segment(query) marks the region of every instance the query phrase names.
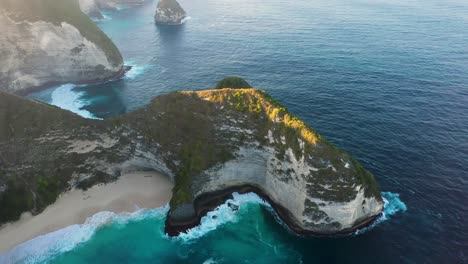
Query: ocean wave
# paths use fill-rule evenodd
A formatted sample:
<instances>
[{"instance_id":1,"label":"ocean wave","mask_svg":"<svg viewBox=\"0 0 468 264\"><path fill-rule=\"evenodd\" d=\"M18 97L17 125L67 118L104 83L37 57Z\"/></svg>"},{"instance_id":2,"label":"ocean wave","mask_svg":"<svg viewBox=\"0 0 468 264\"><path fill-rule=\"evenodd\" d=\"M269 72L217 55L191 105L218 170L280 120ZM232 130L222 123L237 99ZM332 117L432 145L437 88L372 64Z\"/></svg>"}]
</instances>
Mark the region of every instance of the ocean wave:
<instances>
[{"instance_id":1,"label":"ocean wave","mask_svg":"<svg viewBox=\"0 0 468 264\"><path fill-rule=\"evenodd\" d=\"M95 22L101 23L99 22L105 22L111 20L112 20L111 14L107 12L101 11L102 18L93 18L91 19Z\"/></svg>"},{"instance_id":2,"label":"ocean wave","mask_svg":"<svg viewBox=\"0 0 468 264\"><path fill-rule=\"evenodd\" d=\"M29 264L42 263L58 255L72 250L77 246L82 243L89 241L100 228L113 224L124 225L130 222L139 221L148 218L157 218L164 219L169 209L169 205L164 207L153 209L144 209L131 213L126 213L100 212L88 218L84 224L70 226L42 236L30 240L16 247L0 257L0 263L25 263Z\"/></svg>"},{"instance_id":3,"label":"ocean wave","mask_svg":"<svg viewBox=\"0 0 468 264\"><path fill-rule=\"evenodd\" d=\"M223 204L219 206L201 219L200 225L191 229L184 233L182 233L176 238L184 242L189 243L196 239L202 237L222 225L229 223L237 223L240 219L238 212L246 205L256 203L271 208L269 204L254 193L243 194L233 193L233 199L228 200ZM353 234L357 235L361 234L371 229L377 225L389 219L398 212L403 212L407 210L406 205L399 199L399 194L388 192L381 192L384 202L384 210L381 217L378 218L371 226L358 230ZM276 218L282 225L284 225L278 217ZM273 209L272 212L274 214Z\"/></svg>"},{"instance_id":4,"label":"ocean wave","mask_svg":"<svg viewBox=\"0 0 468 264\"><path fill-rule=\"evenodd\" d=\"M188 243L199 238L216 229L220 226L229 223L234 223L239 221L240 219L238 212L245 206L249 204L259 204L270 207L270 206L266 201L262 200L259 196L254 193L240 194L236 192L233 195L233 199L229 199L224 203L216 208L201 219L201 224L189 230L186 232L181 234L175 238L183 242Z\"/></svg>"},{"instance_id":5,"label":"ocean wave","mask_svg":"<svg viewBox=\"0 0 468 264\"><path fill-rule=\"evenodd\" d=\"M381 216L372 224L368 227L357 230L354 234L359 235L364 233L370 230L381 223L390 219L391 217L399 212L404 212L408 209L407 208L406 204L400 199L399 194L395 193L387 192L383 192L381 193L384 203L384 209Z\"/></svg>"},{"instance_id":6,"label":"ocean wave","mask_svg":"<svg viewBox=\"0 0 468 264\"><path fill-rule=\"evenodd\" d=\"M131 80L135 79L138 76L144 73L149 67L149 65L140 65L136 64L131 61L127 61L125 64L125 65L129 65L133 67L125 74L124 79Z\"/></svg>"},{"instance_id":7,"label":"ocean wave","mask_svg":"<svg viewBox=\"0 0 468 264\"><path fill-rule=\"evenodd\" d=\"M188 16L186 17L181 20L181 24L183 24L187 22L187 21L192 19L192 17Z\"/></svg>"},{"instance_id":8,"label":"ocean wave","mask_svg":"<svg viewBox=\"0 0 468 264\"><path fill-rule=\"evenodd\" d=\"M112 225L124 226L130 222L135 222L150 218L164 219L169 209L169 205L156 209L143 209L133 213L126 213L118 214L110 212L100 212L88 218L84 224L78 225L73 225L26 242L16 247L2 256L0 256L0 263L41 263L54 257L72 250L77 246L90 240L99 228ZM245 215L245 209L252 205L261 205L271 209L269 204L254 193L241 194L237 193L233 193L233 198L228 200L201 219L201 224L174 238L170 238L166 236L166 239L172 239L183 244L190 244L195 242L200 238L226 224L235 223L240 222ZM399 194L388 192L382 192L382 196L384 200L384 210L382 216L378 219L369 227L356 231L353 235L359 235L371 229L381 223L389 219L399 212L403 212L407 210L406 205L399 199ZM216 259L211 258L204 261L207 263L217 263Z\"/></svg>"},{"instance_id":9,"label":"ocean wave","mask_svg":"<svg viewBox=\"0 0 468 264\"><path fill-rule=\"evenodd\" d=\"M85 100L81 99L85 92L78 92L73 89L77 86L73 84L66 84L61 86L60 86L53 91L51 95L51 100L50 104L77 114L85 118L92 119L99 119L90 112L82 108L92 103Z\"/></svg>"}]
</instances>

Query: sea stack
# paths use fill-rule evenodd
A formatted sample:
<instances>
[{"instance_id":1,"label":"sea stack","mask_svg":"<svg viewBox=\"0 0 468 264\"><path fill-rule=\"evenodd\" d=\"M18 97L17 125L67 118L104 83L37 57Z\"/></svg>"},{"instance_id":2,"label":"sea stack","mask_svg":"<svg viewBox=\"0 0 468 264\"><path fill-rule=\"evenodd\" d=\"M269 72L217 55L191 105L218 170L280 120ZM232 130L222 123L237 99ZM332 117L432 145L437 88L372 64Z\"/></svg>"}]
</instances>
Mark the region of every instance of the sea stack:
<instances>
[{"instance_id":1,"label":"sea stack","mask_svg":"<svg viewBox=\"0 0 468 264\"><path fill-rule=\"evenodd\" d=\"M185 11L176 0L160 0L157 6L156 14L155 19L156 24L163 25L179 25L183 23L184 18L186 18L186 13Z\"/></svg>"},{"instance_id":2,"label":"sea stack","mask_svg":"<svg viewBox=\"0 0 468 264\"><path fill-rule=\"evenodd\" d=\"M114 44L95 24L90 18L80 11L79 1L69 0L1 0L0 5L0 23L2 31L0 37L0 90L12 93L23 94L46 87L67 83L86 84L107 81L121 77L125 71L121 54ZM93 4L87 7L93 8ZM55 8L47 8L51 5Z\"/></svg>"}]
</instances>

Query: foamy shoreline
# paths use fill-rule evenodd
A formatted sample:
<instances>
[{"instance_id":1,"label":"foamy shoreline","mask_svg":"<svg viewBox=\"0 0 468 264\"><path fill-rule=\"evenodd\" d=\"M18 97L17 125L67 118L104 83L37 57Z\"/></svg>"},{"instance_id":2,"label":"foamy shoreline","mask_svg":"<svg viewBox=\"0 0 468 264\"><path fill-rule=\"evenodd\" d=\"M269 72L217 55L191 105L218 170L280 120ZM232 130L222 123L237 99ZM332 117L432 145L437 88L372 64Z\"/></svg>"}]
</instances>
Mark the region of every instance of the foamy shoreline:
<instances>
[{"instance_id":1,"label":"foamy shoreline","mask_svg":"<svg viewBox=\"0 0 468 264\"><path fill-rule=\"evenodd\" d=\"M55 203L49 206L40 214L36 216L32 216L29 214L23 214L20 220L12 223L6 224L0 227L0 255L29 240L75 224L83 224L87 218L99 212L108 211L117 213L130 212L134 212L144 208L157 208L165 205L171 200L173 184L169 178L158 173L154 172L135 172L127 174L121 176L118 181L105 185L101 184L84 191L74 189L60 196Z\"/></svg>"}]
</instances>

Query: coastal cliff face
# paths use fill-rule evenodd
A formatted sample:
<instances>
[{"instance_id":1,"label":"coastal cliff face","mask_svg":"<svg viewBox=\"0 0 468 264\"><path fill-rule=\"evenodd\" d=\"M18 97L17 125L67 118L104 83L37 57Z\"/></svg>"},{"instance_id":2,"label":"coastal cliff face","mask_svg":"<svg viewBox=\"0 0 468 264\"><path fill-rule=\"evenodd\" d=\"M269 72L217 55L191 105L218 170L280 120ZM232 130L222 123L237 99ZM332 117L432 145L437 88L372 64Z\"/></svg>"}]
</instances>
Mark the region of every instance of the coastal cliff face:
<instances>
[{"instance_id":1,"label":"coastal cliff face","mask_svg":"<svg viewBox=\"0 0 468 264\"><path fill-rule=\"evenodd\" d=\"M37 0L33 1L21 0L1 0L0 5L0 23L2 31L0 35L0 83L0 89L12 93L23 94L38 88L53 84L70 83L88 83L104 81L119 77L123 74L124 69L122 56L110 39L84 14L80 11L77 0Z\"/></svg>"},{"instance_id":2,"label":"coastal cliff face","mask_svg":"<svg viewBox=\"0 0 468 264\"><path fill-rule=\"evenodd\" d=\"M155 20L156 24L165 25L179 25L183 23L183 19L186 18L186 13L185 11L176 0L160 0L158 3L155 16Z\"/></svg>"},{"instance_id":3,"label":"coastal cliff face","mask_svg":"<svg viewBox=\"0 0 468 264\"><path fill-rule=\"evenodd\" d=\"M100 182L108 182L117 178L123 171L147 169L162 172L176 181L166 224L166 232L170 235L175 235L197 225L205 214L230 197L233 191L242 192L255 192L269 201L281 219L296 233L324 235L350 232L370 222L382 212L383 204L377 184L373 176L348 154L335 147L301 121L295 117L263 91L254 89L218 89L195 92L191 91L173 93L157 97L147 107L119 117L103 121L88 120L51 106L0 93L0 217L0 223L15 219L24 211L40 212L48 204L52 203L59 193L73 186L84 188ZM23 109L21 115L16 114L19 108Z\"/></svg>"}]
</instances>

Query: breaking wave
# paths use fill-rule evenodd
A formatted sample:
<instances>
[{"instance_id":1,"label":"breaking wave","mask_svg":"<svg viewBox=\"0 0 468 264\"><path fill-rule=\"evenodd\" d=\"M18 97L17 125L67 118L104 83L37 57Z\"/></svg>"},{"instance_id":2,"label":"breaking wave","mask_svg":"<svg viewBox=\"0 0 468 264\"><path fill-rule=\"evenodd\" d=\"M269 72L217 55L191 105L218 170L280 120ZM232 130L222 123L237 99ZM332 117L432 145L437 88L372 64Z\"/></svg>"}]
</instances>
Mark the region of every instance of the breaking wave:
<instances>
[{"instance_id":1,"label":"breaking wave","mask_svg":"<svg viewBox=\"0 0 468 264\"><path fill-rule=\"evenodd\" d=\"M218 228L218 227L227 223L234 223L240 220L239 214L237 212L250 204L259 204L270 207L270 205L254 193L240 194L236 192L233 195L233 199L229 199L223 204L219 206L202 218L200 225L193 228L184 233L180 234L176 239L178 239L184 242L190 242L195 239L197 239Z\"/></svg>"},{"instance_id":2,"label":"breaking wave","mask_svg":"<svg viewBox=\"0 0 468 264\"><path fill-rule=\"evenodd\" d=\"M72 250L79 245L88 241L95 235L97 231L103 227L111 225L125 226L127 223L141 221L147 219L157 219L163 225L164 220L169 209L169 206L149 210L145 209L132 213L128 213L118 214L110 212L101 212L87 219L85 223L80 225L73 225L26 242L16 247L2 256L0 256L0 263L41 263ZM256 206L261 205L271 209L271 206L254 193L241 194L237 193L233 193L233 198L228 200L201 219L201 224L174 238L169 238L168 236L161 233L162 239L188 245L197 242L197 240L224 225L237 223L247 216L246 213L252 205ZM406 205L399 199L399 194L388 192L383 192L382 196L384 200L384 210L382 216L369 227L356 231L355 235L361 234L371 229L381 223L389 219L399 212L403 212L407 210ZM205 259L205 263L216 263L215 259Z\"/></svg>"},{"instance_id":3,"label":"breaking wave","mask_svg":"<svg viewBox=\"0 0 468 264\"><path fill-rule=\"evenodd\" d=\"M390 219L391 217L399 212L404 212L408 209L407 208L406 204L400 199L399 194L395 193L387 192L382 192L381 194L384 201L384 209L381 216L371 225L365 228L356 231L355 234L358 235L362 234L373 228L379 224L385 221Z\"/></svg>"},{"instance_id":4,"label":"breaking wave","mask_svg":"<svg viewBox=\"0 0 468 264\"><path fill-rule=\"evenodd\" d=\"M100 228L113 224L124 225L130 222L139 221L150 217L163 219L166 215L169 207L165 206L160 208L148 210L144 209L131 213L123 213L119 214L111 212L100 212L88 218L84 224L70 226L48 234L30 240L16 247L4 255L0 256L0 263L26 263L30 264L37 263L42 263L58 255L72 250L77 246L82 243L89 241Z\"/></svg>"},{"instance_id":5,"label":"breaking wave","mask_svg":"<svg viewBox=\"0 0 468 264\"><path fill-rule=\"evenodd\" d=\"M135 79L138 76L144 73L149 67L149 65L140 65L136 64L131 61L129 61L124 64L129 65L133 67L125 74L124 79L131 80Z\"/></svg>"},{"instance_id":6,"label":"breaking wave","mask_svg":"<svg viewBox=\"0 0 468 264\"><path fill-rule=\"evenodd\" d=\"M51 100L50 104L54 105L60 108L70 111L79 115L85 118L92 119L99 119L90 112L82 108L91 104L91 103L81 98L85 93L73 90L77 86L73 84L66 84L61 86L60 86L53 91L51 95Z\"/></svg>"}]
</instances>

